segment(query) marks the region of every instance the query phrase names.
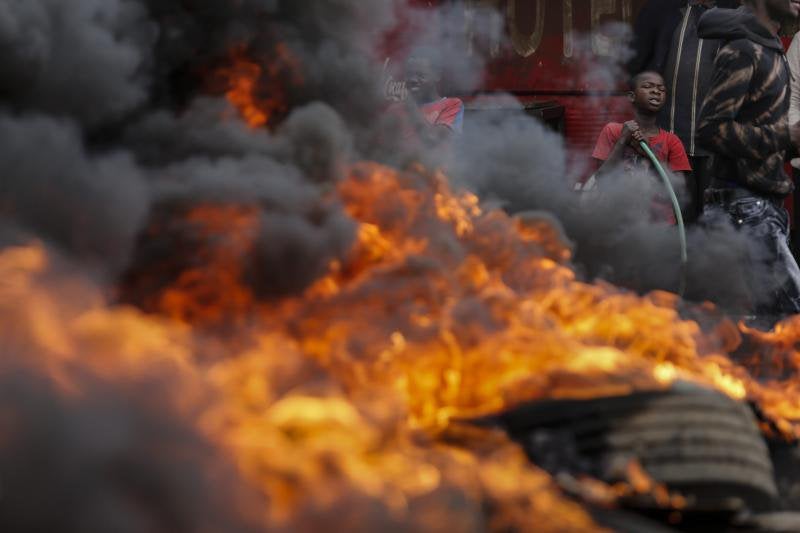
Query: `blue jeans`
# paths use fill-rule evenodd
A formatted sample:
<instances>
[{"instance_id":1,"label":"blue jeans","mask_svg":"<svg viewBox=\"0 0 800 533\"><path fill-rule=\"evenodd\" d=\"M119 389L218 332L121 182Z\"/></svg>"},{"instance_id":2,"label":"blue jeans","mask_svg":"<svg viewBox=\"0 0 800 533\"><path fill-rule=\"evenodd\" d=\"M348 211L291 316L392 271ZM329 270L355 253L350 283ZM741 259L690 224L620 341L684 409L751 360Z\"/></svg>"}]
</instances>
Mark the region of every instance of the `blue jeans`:
<instances>
[{"instance_id":1,"label":"blue jeans","mask_svg":"<svg viewBox=\"0 0 800 533\"><path fill-rule=\"evenodd\" d=\"M777 201L754 195L740 195L731 201L705 204L703 218L710 222L727 218L740 231L745 233L751 243L745 260L747 281L751 294L748 304L749 312L754 313L770 325L786 316L800 313L800 270L789 248L789 214Z\"/></svg>"}]
</instances>

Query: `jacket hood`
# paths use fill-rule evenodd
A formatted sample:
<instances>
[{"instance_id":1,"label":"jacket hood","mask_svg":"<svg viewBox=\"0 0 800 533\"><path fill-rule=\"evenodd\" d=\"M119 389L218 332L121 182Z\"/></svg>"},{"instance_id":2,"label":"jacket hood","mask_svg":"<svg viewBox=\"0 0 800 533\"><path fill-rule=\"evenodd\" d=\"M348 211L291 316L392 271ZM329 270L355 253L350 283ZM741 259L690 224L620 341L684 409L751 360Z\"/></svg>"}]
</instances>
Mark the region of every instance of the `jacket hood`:
<instances>
[{"instance_id":1,"label":"jacket hood","mask_svg":"<svg viewBox=\"0 0 800 533\"><path fill-rule=\"evenodd\" d=\"M761 24L749 8L743 7L737 9L730 9L714 8L702 15L698 24L698 36L707 39L718 39L724 41L730 41L738 39L747 39L763 46L783 53L783 47L779 39L765 27Z\"/></svg>"}]
</instances>

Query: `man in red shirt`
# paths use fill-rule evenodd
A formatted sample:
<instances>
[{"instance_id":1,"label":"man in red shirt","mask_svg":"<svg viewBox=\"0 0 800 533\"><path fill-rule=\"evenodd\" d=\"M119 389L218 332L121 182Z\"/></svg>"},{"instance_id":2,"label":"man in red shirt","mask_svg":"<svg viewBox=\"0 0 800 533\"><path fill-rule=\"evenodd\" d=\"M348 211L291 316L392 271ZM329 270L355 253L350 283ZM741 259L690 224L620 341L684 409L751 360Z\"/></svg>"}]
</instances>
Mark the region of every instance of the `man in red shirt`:
<instances>
[{"instance_id":1,"label":"man in red shirt","mask_svg":"<svg viewBox=\"0 0 800 533\"><path fill-rule=\"evenodd\" d=\"M657 122L658 114L666 100L666 88L662 76L654 72L643 72L633 77L629 97L634 109L634 119L624 123L609 123L603 128L592 155L598 162L598 168L595 175L600 185L607 176L620 171L631 174L643 173L653 175L654 171L651 162L639 145L640 141L645 141L659 160L664 163L664 168L685 179L684 173L692 170L683 145L677 136L658 127ZM664 212L662 208L656 208L659 213ZM663 216L669 220L675 220L670 216Z\"/></svg>"},{"instance_id":2,"label":"man in red shirt","mask_svg":"<svg viewBox=\"0 0 800 533\"><path fill-rule=\"evenodd\" d=\"M417 48L410 53L405 66L405 87L408 95L405 101L391 111L402 116L403 136L407 139L419 140L428 145L434 145L450 139L454 134L460 134L463 128L464 106L460 99L442 97L439 92L442 70L434 50L425 48Z\"/></svg>"}]
</instances>

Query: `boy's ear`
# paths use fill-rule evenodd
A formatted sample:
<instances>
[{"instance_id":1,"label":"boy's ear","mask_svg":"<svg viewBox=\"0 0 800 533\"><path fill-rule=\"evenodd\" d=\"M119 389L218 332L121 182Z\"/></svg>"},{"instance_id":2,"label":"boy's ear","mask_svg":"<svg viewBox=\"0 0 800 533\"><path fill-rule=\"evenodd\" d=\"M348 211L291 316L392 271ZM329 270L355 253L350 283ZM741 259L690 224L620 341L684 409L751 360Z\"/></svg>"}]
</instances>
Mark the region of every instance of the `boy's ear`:
<instances>
[{"instance_id":1,"label":"boy's ear","mask_svg":"<svg viewBox=\"0 0 800 533\"><path fill-rule=\"evenodd\" d=\"M628 95L627 93L628 98L631 103L634 103L635 99L635 95L634 91L628 91Z\"/></svg>"}]
</instances>

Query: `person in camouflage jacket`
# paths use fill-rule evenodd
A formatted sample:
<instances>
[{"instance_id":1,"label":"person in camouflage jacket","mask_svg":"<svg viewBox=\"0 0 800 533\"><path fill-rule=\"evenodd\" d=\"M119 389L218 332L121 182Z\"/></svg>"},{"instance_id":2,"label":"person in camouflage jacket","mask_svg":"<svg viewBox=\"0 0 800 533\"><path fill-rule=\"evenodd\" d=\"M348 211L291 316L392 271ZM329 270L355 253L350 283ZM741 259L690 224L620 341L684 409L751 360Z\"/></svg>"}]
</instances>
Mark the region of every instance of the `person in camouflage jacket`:
<instances>
[{"instance_id":1,"label":"person in camouflage jacket","mask_svg":"<svg viewBox=\"0 0 800 533\"><path fill-rule=\"evenodd\" d=\"M715 59L711 85L702 107L696 136L699 143L714 154L711 188L706 192L705 219L726 217L749 236L752 246L748 253L751 293L750 310L771 323L785 315L800 313L800 270L788 247L789 217L781 202L794 188L783 168L788 151L794 151L800 140L800 127L788 123L790 74L782 45L777 35L782 20L798 18L800 3L789 0L749 0L738 10L711 10L701 17L698 28L699 37L720 40L722 44Z\"/></svg>"}]
</instances>

